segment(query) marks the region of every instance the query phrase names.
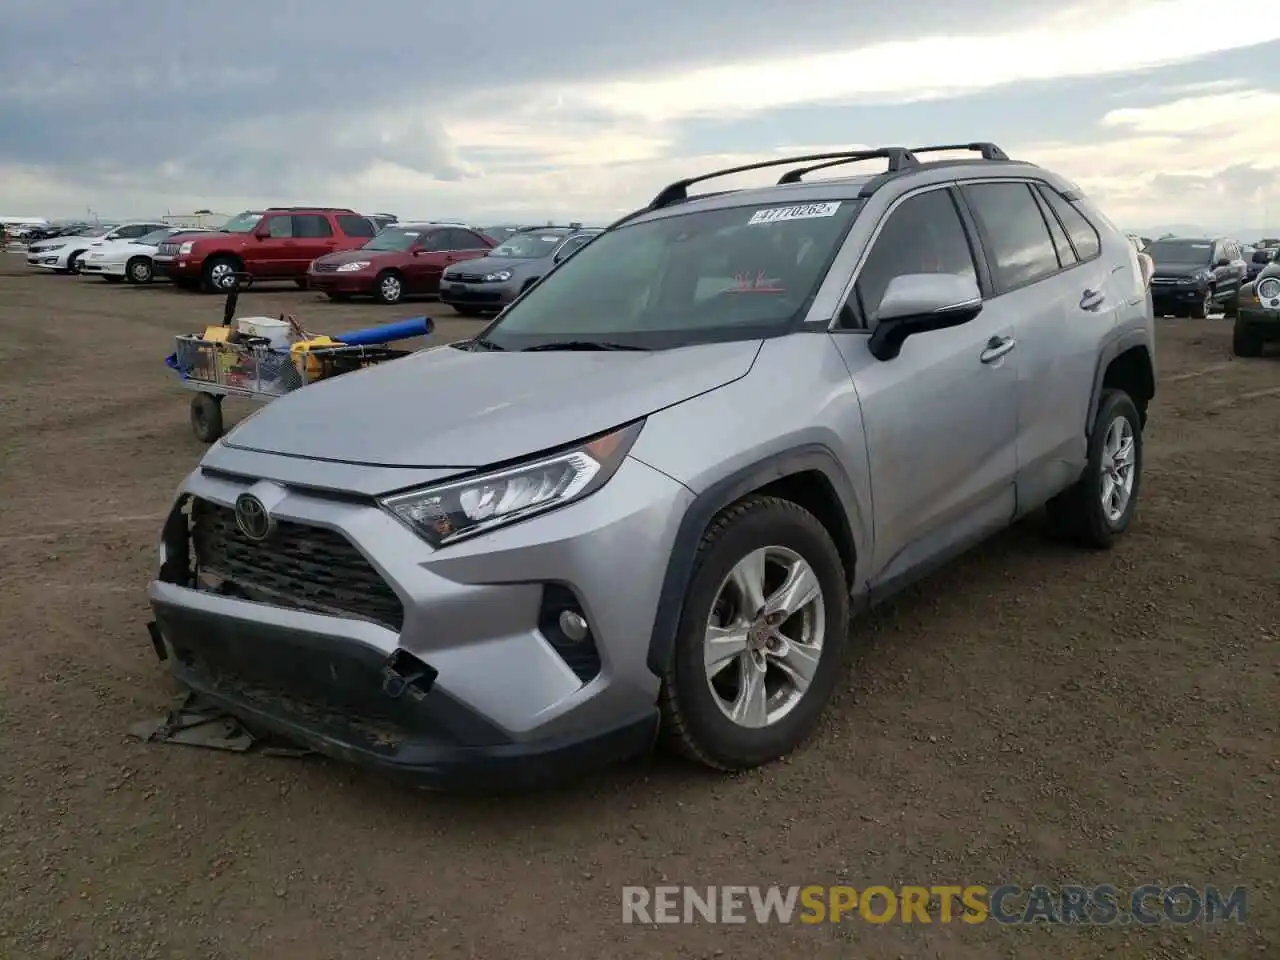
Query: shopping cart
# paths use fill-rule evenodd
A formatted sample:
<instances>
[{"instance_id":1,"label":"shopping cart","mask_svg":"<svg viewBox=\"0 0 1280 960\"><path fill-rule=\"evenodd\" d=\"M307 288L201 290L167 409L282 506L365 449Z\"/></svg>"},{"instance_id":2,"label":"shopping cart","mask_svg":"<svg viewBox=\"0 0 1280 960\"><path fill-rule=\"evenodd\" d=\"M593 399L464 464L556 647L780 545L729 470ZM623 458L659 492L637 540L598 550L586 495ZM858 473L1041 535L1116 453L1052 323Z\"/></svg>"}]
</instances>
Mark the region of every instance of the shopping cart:
<instances>
[{"instance_id":1,"label":"shopping cart","mask_svg":"<svg viewBox=\"0 0 1280 960\"><path fill-rule=\"evenodd\" d=\"M314 346L301 350L273 345L262 338L233 339L229 337L210 338L211 327L204 335L192 334L176 336L174 353L166 358L166 365L178 373L182 387L194 392L190 414L193 433L202 442L213 443L225 433L221 401L229 395L263 403L310 383L408 355L411 351L389 348L385 343L429 333L433 322L424 317L368 331L357 331L343 336L367 341L359 344L344 343L341 335L330 345ZM232 329L243 275L236 274L237 283L227 292L222 328ZM295 338L302 343L319 339L292 317L283 317ZM383 343L366 342L385 335Z\"/></svg>"}]
</instances>

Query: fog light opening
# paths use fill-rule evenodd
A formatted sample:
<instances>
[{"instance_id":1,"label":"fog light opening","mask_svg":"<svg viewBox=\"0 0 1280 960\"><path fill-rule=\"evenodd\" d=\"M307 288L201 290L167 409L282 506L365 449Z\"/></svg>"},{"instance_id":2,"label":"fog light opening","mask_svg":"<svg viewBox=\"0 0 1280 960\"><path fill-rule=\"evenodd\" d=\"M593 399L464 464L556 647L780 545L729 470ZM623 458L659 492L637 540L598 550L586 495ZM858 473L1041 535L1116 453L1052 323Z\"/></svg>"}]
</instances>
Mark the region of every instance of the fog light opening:
<instances>
[{"instance_id":1,"label":"fog light opening","mask_svg":"<svg viewBox=\"0 0 1280 960\"><path fill-rule=\"evenodd\" d=\"M567 640L574 643L581 643L590 637L590 628L588 623L582 615L572 610L563 610L558 617L558 624L561 631Z\"/></svg>"}]
</instances>

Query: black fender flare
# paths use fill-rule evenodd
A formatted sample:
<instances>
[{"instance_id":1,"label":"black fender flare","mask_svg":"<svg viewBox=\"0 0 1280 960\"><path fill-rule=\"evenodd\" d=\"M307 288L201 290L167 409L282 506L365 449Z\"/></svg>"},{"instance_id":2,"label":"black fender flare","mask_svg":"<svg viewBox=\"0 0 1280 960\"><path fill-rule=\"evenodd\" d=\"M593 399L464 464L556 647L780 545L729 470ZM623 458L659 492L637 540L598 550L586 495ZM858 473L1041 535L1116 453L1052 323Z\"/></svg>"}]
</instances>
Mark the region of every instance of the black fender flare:
<instances>
[{"instance_id":1,"label":"black fender flare","mask_svg":"<svg viewBox=\"0 0 1280 960\"><path fill-rule=\"evenodd\" d=\"M1106 372L1111 363L1122 354L1135 347L1144 347L1147 351L1153 389L1155 381L1154 359L1152 355L1151 343L1145 329L1131 329L1105 343L1098 356L1094 377L1085 429L1086 436L1091 436L1101 399Z\"/></svg>"},{"instance_id":2,"label":"black fender flare","mask_svg":"<svg viewBox=\"0 0 1280 960\"><path fill-rule=\"evenodd\" d=\"M702 536L713 519L721 510L755 490L788 476L811 471L820 472L831 485L840 504L844 529L839 531L853 555L855 549L851 521L856 501L852 481L836 456L826 445L814 443L774 454L724 477L697 495L681 519L668 559L652 628L646 664L660 678L666 674L683 610L684 599ZM856 571L850 570L845 573L852 579Z\"/></svg>"}]
</instances>

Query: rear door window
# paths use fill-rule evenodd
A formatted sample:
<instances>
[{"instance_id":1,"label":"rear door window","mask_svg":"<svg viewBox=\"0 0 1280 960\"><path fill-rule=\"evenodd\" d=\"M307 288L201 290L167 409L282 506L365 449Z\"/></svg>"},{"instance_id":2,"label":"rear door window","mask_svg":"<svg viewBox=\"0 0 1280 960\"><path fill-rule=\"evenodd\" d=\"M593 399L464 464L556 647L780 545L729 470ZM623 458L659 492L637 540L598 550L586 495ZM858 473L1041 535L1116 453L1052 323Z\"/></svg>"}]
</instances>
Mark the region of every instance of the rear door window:
<instances>
[{"instance_id":1,"label":"rear door window","mask_svg":"<svg viewBox=\"0 0 1280 960\"><path fill-rule=\"evenodd\" d=\"M332 237L333 231L327 217L317 214L299 214L293 216L293 236L297 238L315 239Z\"/></svg>"},{"instance_id":2,"label":"rear door window","mask_svg":"<svg viewBox=\"0 0 1280 960\"><path fill-rule=\"evenodd\" d=\"M999 291L1005 292L1027 285L1055 273L1061 269L1051 235L1028 183L1021 182L969 183L962 188L975 217L981 225L985 243L990 245L988 252Z\"/></svg>"}]
</instances>

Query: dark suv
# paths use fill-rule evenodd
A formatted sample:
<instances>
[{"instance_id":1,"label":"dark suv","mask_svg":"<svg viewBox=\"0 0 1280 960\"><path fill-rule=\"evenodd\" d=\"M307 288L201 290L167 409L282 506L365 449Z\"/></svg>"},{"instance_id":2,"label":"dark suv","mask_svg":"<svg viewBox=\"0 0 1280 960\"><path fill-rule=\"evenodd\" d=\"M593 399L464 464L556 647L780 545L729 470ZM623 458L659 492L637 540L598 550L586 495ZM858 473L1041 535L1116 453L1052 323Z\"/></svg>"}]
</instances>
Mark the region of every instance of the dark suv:
<instances>
[{"instance_id":1,"label":"dark suv","mask_svg":"<svg viewBox=\"0 0 1280 960\"><path fill-rule=\"evenodd\" d=\"M1155 270L1151 287L1154 311L1158 315L1187 316L1203 319L1218 305L1222 305L1227 315L1234 316L1238 310L1241 287L1247 282L1247 267L1238 242L1224 238L1162 238L1151 243L1145 250L1154 262Z\"/></svg>"},{"instance_id":2,"label":"dark suv","mask_svg":"<svg viewBox=\"0 0 1280 960\"><path fill-rule=\"evenodd\" d=\"M291 280L304 287L308 268L312 261L327 254L359 247L377 234L377 228L372 220L346 208L300 207L274 207L261 212L247 211L234 217L215 232L187 237L176 237L158 249L156 259L178 286L215 292L228 290L237 272L247 273L255 280Z\"/></svg>"}]
</instances>

